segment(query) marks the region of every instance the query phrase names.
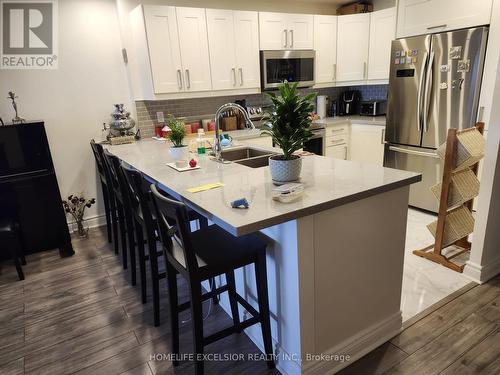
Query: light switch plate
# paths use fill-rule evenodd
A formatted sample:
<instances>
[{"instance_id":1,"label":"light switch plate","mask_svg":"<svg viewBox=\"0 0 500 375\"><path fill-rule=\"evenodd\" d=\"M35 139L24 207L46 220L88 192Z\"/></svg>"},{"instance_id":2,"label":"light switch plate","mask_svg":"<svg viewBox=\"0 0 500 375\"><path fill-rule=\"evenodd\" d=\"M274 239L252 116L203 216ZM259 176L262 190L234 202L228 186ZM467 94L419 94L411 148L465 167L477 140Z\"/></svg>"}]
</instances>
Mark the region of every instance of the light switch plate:
<instances>
[{"instance_id":1,"label":"light switch plate","mask_svg":"<svg viewBox=\"0 0 500 375\"><path fill-rule=\"evenodd\" d=\"M163 123L164 121L164 116L163 112L156 112L156 115L158 123Z\"/></svg>"}]
</instances>

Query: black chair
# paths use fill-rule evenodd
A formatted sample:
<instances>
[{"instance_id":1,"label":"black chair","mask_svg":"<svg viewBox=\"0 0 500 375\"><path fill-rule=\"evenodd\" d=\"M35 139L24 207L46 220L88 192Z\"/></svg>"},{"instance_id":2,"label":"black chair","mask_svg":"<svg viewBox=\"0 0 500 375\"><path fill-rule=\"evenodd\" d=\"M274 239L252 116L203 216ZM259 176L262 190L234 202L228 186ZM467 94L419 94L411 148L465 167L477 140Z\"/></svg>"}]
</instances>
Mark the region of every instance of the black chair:
<instances>
[{"instance_id":1,"label":"black chair","mask_svg":"<svg viewBox=\"0 0 500 375\"><path fill-rule=\"evenodd\" d=\"M115 254L119 253L119 243L121 244L123 268L128 269L127 244L127 230L125 220L125 201L122 195L118 174L114 167L113 162L110 158L114 157L108 150L104 150L103 153L104 166L108 171L108 181L115 206L112 214L114 222L118 221L119 233L119 241L118 238L118 233L116 225L112 228L115 232L114 238L115 244Z\"/></svg>"},{"instance_id":2,"label":"black chair","mask_svg":"<svg viewBox=\"0 0 500 375\"><path fill-rule=\"evenodd\" d=\"M154 317L154 326L160 326L160 280L166 277L165 272L160 272L159 267L158 258L164 254L157 249L157 226L156 219L152 213L151 201L149 191L149 187L145 182L140 172L127 166L122 163L121 168L122 172L126 179L129 190L130 202L134 220L141 271L141 290L143 302L147 301L145 262L149 260L151 276ZM144 246L145 241L147 244L147 255Z\"/></svg>"},{"instance_id":3,"label":"black chair","mask_svg":"<svg viewBox=\"0 0 500 375\"><path fill-rule=\"evenodd\" d=\"M24 274L22 269L21 264L25 265L26 261L23 253L21 241L20 230L19 226L17 222L11 218L1 217L0 220L0 248L6 248L9 252L14 262L17 272L18 276L20 280L24 280Z\"/></svg>"},{"instance_id":4,"label":"black chair","mask_svg":"<svg viewBox=\"0 0 500 375\"><path fill-rule=\"evenodd\" d=\"M161 194L153 184L151 190L166 260L172 328L172 350L174 355L179 355L179 313L191 307L196 374L203 374L204 364L199 355L203 354L205 346L255 324L261 324L264 345L267 356L267 366L274 369L268 297L266 262L266 243L255 235L235 237L215 225L200 230L192 233L189 228L190 223L186 206L182 203L168 198ZM228 292L233 320L232 326L205 337L203 333L203 319L202 302L224 292ZM255 266L259 312L236 292L234 270L251 264ZM177 273L181 274L188 282L190 295L190 302L179 304L177 292ZM227 284L202 294L201 282L222 274L226 276ZM238 302L253 316L243 322L239 321ZM179 361L174 360L172 365L177 366Z\"/></svg>"},{"instance_id":5,"label":"black chair","mask_svg":"<svg viewBox=\"0 0 500 375\"><path fill-rule=\"evenodd\" d=\"M109 186L106 175L106 172L104 168L103 153L103 149L102 145L95 143L93 138L90 143L94 156L96 163L101 184L104 204L105 207L106 225L108 241L110 244L112 241L112 225L111 214L110 201Z\"/></svg>"},{"instance_id":6,"label":"black chair","mask_svg":"<svg viewBox=\"0 0 500 375\"><path fill-rule=\"evenodd\" d=\"M136 254L135 249L136 245L134 220L134 216L132 208L133 204L130 199L128 183L120 166L120 159L107 151L104 151L106 160L110 168L113 180L116 176L120 193L119 200L122 212L123 210L125 224L124 229L127 241L124 240L122 234L122 251L126 253L127 249L126 243L128 243L128 249L130 264L131 283L134 287L136 284L136 271L137 267L136 262ZM123 257L126 261L127 256ZM144 265L141 270L145 269Z\"/></svg>"}]
</instances>

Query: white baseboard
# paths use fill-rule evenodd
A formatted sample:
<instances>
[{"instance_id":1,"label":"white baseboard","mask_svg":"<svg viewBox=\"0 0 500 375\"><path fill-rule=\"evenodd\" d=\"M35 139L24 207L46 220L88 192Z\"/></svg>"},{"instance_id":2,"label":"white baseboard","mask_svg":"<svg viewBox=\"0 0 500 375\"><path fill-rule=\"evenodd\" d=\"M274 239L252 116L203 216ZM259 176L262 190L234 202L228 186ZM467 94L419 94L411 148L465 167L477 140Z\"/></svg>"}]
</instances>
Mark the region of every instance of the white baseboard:
<instances>
[{"instance_id":1,"label":"white baseboard","mask_svg":"<svg viewBox=\"0 0 500 375\"><path fill-rule=\"evenodd\" d=\"M480 265L470 261L466 263L463 274L470 279L480 284L483 284L497 275L500 274L500 257L498 257L486 265Z\"/></svg>"},{"instance_id":2,"label":"white baseboard","mask_svg":"<svg viewBox=\"0 0 500 375\"><path fill-rule=\"evenodd\" d=\"M356 335L349 338L338 345L327 350L324 354L333 357L337 355L350 355L349 361L340 362L332 361L309 362L302 366L302 374L315 375L333 374L341 370L375 349L401 332L402 326L402 317L401 310L393 315L363 330Z\"/></svg>"},{"instance_id":3,"label":"white baseboard","mask_svg":"<svg viewBox=\"0 0 500 375\"><path fill-rule=\"evenodd\" d=\"M90 228L94 228L106 225L106 219L105 214L100 214L102 215L96 215L89 217L88 216L85 220L85 226L89 227ZM70 233L72 233L77 230L76 229L76 223L74 220L70 220L69 222L68 220L68 225Z\"/></svg>"}]
</instances>

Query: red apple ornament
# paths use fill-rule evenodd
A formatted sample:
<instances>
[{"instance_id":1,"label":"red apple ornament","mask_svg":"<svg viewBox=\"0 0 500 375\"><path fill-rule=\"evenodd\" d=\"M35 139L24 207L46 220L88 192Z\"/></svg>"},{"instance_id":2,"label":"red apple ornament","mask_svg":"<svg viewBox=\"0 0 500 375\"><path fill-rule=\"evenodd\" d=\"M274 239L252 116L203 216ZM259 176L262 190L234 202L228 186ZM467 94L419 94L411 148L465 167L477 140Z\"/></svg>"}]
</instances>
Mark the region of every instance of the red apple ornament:
<instances>
[{"instance_id":1,"label":"red apple ornament","mask_svg":"<svg viewBox=\"0 0 500 375\"><path fill-rule=\"evenodd\" d=\"M191 159L189 162L190 167L192 168L196 167L197 163L195 159Z\"/></svg>"}]
</instances>

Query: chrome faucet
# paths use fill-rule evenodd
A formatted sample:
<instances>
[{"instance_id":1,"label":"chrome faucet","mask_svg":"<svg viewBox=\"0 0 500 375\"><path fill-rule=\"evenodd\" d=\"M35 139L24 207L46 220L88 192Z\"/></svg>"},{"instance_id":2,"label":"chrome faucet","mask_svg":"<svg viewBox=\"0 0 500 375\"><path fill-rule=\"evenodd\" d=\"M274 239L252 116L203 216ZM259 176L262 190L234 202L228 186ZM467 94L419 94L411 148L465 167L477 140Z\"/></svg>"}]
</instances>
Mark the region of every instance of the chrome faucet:
<instances>
[{"instance_id":1,"label":"chrome faucet","mask_svg":"<svg viewBox=\"0 0 500 375\"><path fill-rule=\"evenodd\" d=\"M219 134L220 132L220 119L223 113L229 110L236 110L240 112L243 116L245 120L245 127L252 129L255 129L255 127L249 116L248 112L240 105L235 103L226 103L218 108L215 114L215 141L213 147L213 152L214 156L217 161L222 161L221 151L222 151Z\"/></svg>"}]
</instances>

